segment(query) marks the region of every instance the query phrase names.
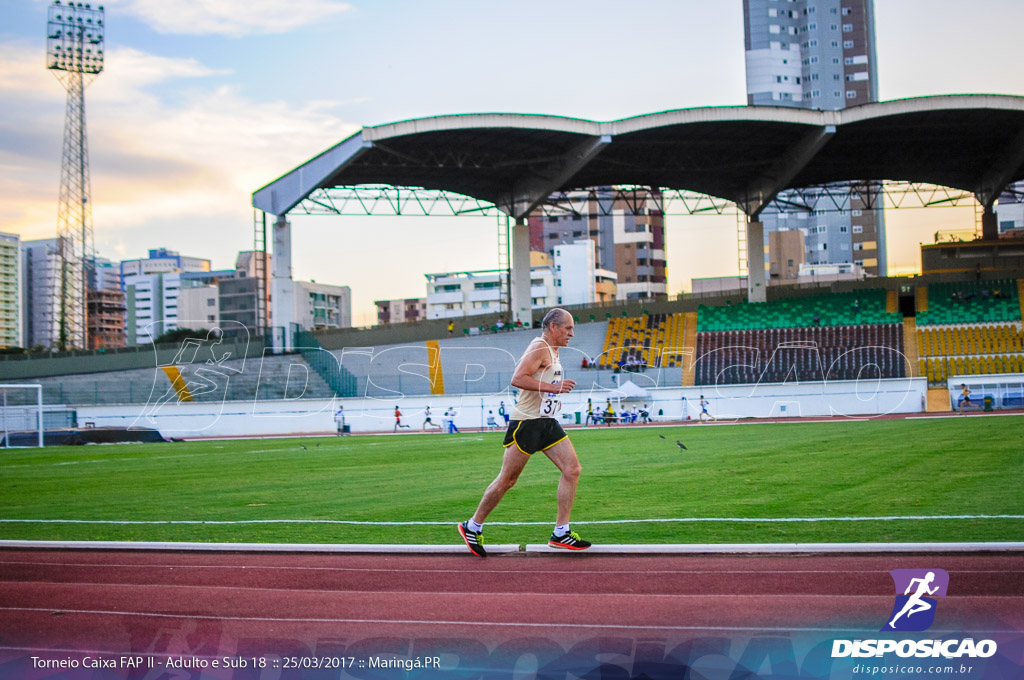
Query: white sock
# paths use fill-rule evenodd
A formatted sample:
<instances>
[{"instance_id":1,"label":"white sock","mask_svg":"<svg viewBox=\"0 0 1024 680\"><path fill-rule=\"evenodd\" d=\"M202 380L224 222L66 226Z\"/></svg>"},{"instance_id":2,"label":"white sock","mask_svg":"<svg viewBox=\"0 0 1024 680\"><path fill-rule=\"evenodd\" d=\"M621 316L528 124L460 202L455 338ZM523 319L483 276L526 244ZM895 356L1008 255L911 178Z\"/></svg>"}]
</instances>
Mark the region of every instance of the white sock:
<instances>
[{"instance_id":1,"label":"white sock","mask_svg":"<svg viewBox=\"0 0 1024 680\"><path fill-rule=\"evenodd\" d=\"M569 523L564 525L556 525L554 529L554 535L560 537L565 535L569 533L570 529Z\"/></svg>"},{"instance_id":2,"label":"white sock","mask_svg":"<svg viewBox=\"0 0 1024 680\"><path fill-rule=\"evenodd\" d=\"M476 523L471 517L467 522L467 528L474 532L478 533L482 531L483 525Z\"/></svg>"}]
</instances>

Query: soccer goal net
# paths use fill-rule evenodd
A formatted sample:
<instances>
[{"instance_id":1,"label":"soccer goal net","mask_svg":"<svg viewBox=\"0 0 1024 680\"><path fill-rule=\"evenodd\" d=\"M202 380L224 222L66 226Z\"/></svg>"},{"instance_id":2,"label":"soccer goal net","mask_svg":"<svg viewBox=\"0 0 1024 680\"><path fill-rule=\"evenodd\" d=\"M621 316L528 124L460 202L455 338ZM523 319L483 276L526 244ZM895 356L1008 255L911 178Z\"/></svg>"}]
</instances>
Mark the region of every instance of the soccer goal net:
<instances>
[{"instance_id":1,"label":"soccer goal net","mask_svg":"<svg viewBox=\"0 0 1024 680\"><path fill-rule=\"evenodd\" d=\"M0 384L0 435L3 448L28 447L44 447L43 403L42 384Z\"/></svg>"}]
</instances>

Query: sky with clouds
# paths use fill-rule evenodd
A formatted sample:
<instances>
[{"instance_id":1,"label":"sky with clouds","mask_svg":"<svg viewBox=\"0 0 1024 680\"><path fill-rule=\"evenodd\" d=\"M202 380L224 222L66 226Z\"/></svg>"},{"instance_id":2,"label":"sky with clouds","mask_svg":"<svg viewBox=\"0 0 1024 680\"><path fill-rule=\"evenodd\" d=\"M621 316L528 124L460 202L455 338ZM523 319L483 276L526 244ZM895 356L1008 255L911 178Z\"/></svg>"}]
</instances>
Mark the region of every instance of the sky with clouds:
<instances>
[{"instance_id":1,"label":"sky with clouds","mask_svg":"<svg viewBox=\"0 0 1024 680\"><path fill-rule=\"evenodd\" d=\"M144 256L148 248L165 247L212 260L215 268L231 268L236 252L253 248L251 192L365 126L440 114L487 112L529 112L607 120L668 109L745 104L742 0L639 0L630 4L600 0L583 3L380 0L107 0L105 70L88 88L86 97L96 246L99 255L115 260ZM293 269L296 277L352 287L354 323L374 323L373 299L423 296L424 273L497 267L495 218L294 217L293 221ZM1024 94L1024 44L1018 34L1024 18L1021 0L984 0L966 7L961 0L875 0L881 99L956 93ZM48 0L0 0L0 231L18 233L25 240L53 237L55 231L66 92L44 65ZM736 274L735 217L668 217L667 248L671 292L687 288L692 277ZM889 269L902 274L919 266L918 244L938 229L972 226L971 209L888 211Z\"/></svg>"}]
</instances>

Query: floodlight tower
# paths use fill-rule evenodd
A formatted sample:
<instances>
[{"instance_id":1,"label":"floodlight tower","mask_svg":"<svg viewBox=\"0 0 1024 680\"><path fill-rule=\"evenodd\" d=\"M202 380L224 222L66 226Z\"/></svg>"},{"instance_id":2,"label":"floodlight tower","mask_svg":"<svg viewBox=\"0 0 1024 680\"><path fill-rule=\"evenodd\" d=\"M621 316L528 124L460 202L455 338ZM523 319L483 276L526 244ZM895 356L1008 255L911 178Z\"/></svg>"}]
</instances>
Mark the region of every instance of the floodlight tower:
<instances>
[{"instance_id":1,"label":"floodlight tower","mask_svg":"<svg viewBox=\"0 0 1024 680\"><path fill-rule=\"evenodd\" d=\"M84 89L104 68L104 8L69 1L66 5L57 0L49 8L47 32L47 65L67 91L67 98L58 215L58 268L53 278L52 305L50 343L60 349L88 347L87 328L87 309L88 269L94 259L94 248Z\"/></svg>"}]
</instances>

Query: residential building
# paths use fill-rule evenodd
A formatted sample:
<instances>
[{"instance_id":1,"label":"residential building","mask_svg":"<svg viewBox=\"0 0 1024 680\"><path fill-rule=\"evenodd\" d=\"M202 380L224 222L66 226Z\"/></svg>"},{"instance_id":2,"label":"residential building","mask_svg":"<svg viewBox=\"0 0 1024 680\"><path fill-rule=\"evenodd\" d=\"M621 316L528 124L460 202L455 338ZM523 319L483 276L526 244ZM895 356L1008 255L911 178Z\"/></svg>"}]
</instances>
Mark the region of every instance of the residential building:
<instances>
[{"instance_id":1,"label":"residential building","mask_svg":"<svg viewBox=\"0 0 1024 680\"><path fill-rule=\"evenodd\" d=\"M554 249L554 257L558 303L562 305L571 305L592 304L596 298L595 263L595 250L593 241L588 238L574 242L556 245Z\"/></svg>"},{"instance_id":2,"label":"residential building","mask_svg":"<svg viewBox=\"0 0 1024 680\"><path fill-rule=\"evenodd\" d=\"M114 262L108 259L96 256L92 258L89 264L87 273L88 289L105 291L110 290L122 290L121 281L121 267L119 262Z\"/></svg>"},{"instance_id":3,"label":"residential building","mask_svg":"<svg viewBox=\"0 0 1024 680\"><path fill-rule=\"evenodd\" d=\"M187 272L207 272L211 270L210 260L185 256L181 256L178 252L163 248L149 250L149 256L145 258L122 261L120 266L122 279L129 276L151 274Z\"/></svg>"},{"instance_id":4,"label":"residential building","mask_svg":"<svg viewBox=\"0 0 1024 680\"><path fill-rule=\"evenodd\" d=\"M295 281L295 305L296 321L304 330L319 330L331 328L345 328L351 326L351 292L349 287L324 284L313 282Z\"/></svg>"},{"instance_id":5,"label":"residential building","mask_svg":"<svg viewBox=\"0 0 1024 680\"><path fill-rule=\"evenodd\" d=\"M126 321L126 304L125 293L118 288L108 288L106 289L90 289L87 293L87 322L89 349L112 349L126 347L125 325Z\"/></svg>"},{"instance_id":6,"label":"residential building","mask_svg":"<svg viewBox=\"0 0 1024 680\"><path fill-rule=\"evenodd\" d=\"M226 337L233 337L241 333L239 325L243 326L250 335L263 335L263 324L257 322L256 298L257 286L257 280L251 276L242 278L229 278L221 279L218 283L218 304L221 323Z\"/></svg>"},{"instance_id":7,"label":"residential building","mask_svg":"<svg viewBox=\"0 0 1024 680\"><path fill-rule=\"evenodd\" d=\"M621 300L665 297L667 293L667 272L665 256L664 219L657 192L643 189L628 199L614 188L605 187L588 191L570 192L568 199L576 211L570 214L545 215L540 208L529 215L530 249L554 255L556 246L575 243L583 238L594 242L594 269L614 273L617 281L615 297ZM606 280L603 295L607 297L609 288Z\"/></svg>"},{"instance_id":8,"label":"residential building","mask_svg":"<svg viewBox=\"0 0 1024 680\"><path fill-rule=\"evenodd\" d=\"M19 235L4 233L0 233L0 348L15 347L22 347L23 330L21 320L22 313L21 246Z\"/></svg>"},{"instance_id":9,"label":"residential building","mask_svg":"<svg viewBox=\"0 0 1024 680\"><path fill-rule=\"evenodd\" d=\"M591 239L583 239L573 243L556 245L554 249L555 284L557 289L557 305L589 305L599 302L615 300L617 291L617 276L615 272L596 268L596 259L595 242Z\"/></svg>"},{"instance_id":10,"label":"residential building","mask_svg":"<svg viewBox=\"0 0 1024 680\"><path fill-rule=\"evenodd\" d=\"M61 334L59 297L62 269L58 238L30 241L23 241L21 245L22 261L22 338L25 347L58 348ZM70 310L71 327L84 329L81 309ZM67 272L69 277L81 277L81 263L71 263ZM75 337L68 337L73 346ZM76 334L70 330L70 335Z\"/></svg>"},{"instance_id":11,"label":"residential building","mask_svg":"<svg viewBox=\"0 0 1024 680\"><path fill-rule=\"evenodd\" d=\"M801 229L772 231L767 234L769 244L766 249L766 261L769 267L769 278L786 280L795 279L800 275L800 268L805 262L804 234Z\"/></svg>"},{"instance_id":12,"label":"residential building","mask_svg":"<svg viewBox=\"0 0 1024 680\"><path fill-rule=\"evenodd\" d=\"M92 257L87 270L88 289L87 294L87 325L89 349L114 349L126 346L125 326L126 304L125 295L121 287L120 264L101 257Z\"/></svg>"},{"instance_id":13,"label":"residential building","mask_svg":"<svg viewBox=\"0 0 1024 680\"><path fill-rule=\"evenodd\" d=\"M1024 237L1024 181L1011 185L1012 191L1005 191L999 198L995 210L998 221L998 231L1000 238L1019 238Z\"/></svg>"},{"instance_id":14,"label":"residential building","mask_svg":"<svg viewBox=\"0 0 1024 680\"><path fill-rule=\"evenodd\" d=\"M196 285L186 285L187 279L178 291L178 300L177 307L179 327L197 330L211 330L220 327L220 291L218 283L195 282Z\"/></svg>"},{"instance_id":15,"label":"residential building","mask_svg":"<svg viewBox=\"0 0 1024 680\"><path fill-rule=\"evenodd\" d=\"M121 285L125 293L126 318L125 323L126 340L128 345L149 343L164 333L181 328L190 328L187 322L208 323L208 309L195 309L195 305L203 305L208 298L199 293L189 294L187 314L183 315L178 303L181 291L199 287L217 286L218 282L235 276L235 269L213 270L209 259L183 256L176 251L161 248L149 250L149 258L122 261L120 265Z\"/></svg>"},{"instance_id":16,"label":"residential building","mask_svg":"<svg viewBox=\"0 0 1024 680\"><path fill-rule=\"evenodd\" d=\"M136 274L126 277L123 283L125 295L125 325L126 343L130 346L151 343L158 337L168 331L177 329L177 293L180 287L180 272L179 273Z\"/></svg>"},{"instance_id":17,"label":"residential building","mask_svg":"<svg viewBox=\"0 0 1024 680\"><path fill-rule=\"evenodd\" d=\"M381 325L399 323L420 321L426 319L426 298L412 298L408 299L381 300L375 301L377 308L377 323Z\"/></svg>"},{"instance_id":18,"label":"residential building","mask_svg":"<svg viewBox=\"0 0 1024 680\"><path fill-rule=\"evenodd\" d=\"M795 107L822 110L835 110L877 101L878 83L875 43L873 0L744 0L747 100L750 105ZM773 231L801 229L805 238L805 260L810 264L855 263L871 275L886 276L884 211L868 209L864 201L856 197L838 210L827 197L805 210L782 212L770 207L760 214L766 237ZM780 202L798 206L804 200L792 191L779 195Z\"/></svg>"},{"instance_id":19,"label":"residential building","mask_svg":"<svg viewBox=\"0 0 1024 680\"><path fill-rule=\"evenodd\" d=\"M428 319L456 318L480 314L499 313L503 311L501 295L502 279L506 274L500 270L487 270L483 271L453 272L426 275L427 281L426 311ZM541 309L558 306L554 265L531 266L531 301L533 309Z\"/></svg>"},{"instance_id":20,"label":"residential building","mask_svg":"<svg viewBox=\"0 0 1024 680\"><path fill-rule=\"evenodd\" d=\"M265 272L269 277L271 270L272 258L272 254L262 251L241 251L236 258L235 272L235 276L239 278L262 276Z\"/></svg>"}]
</instances>

